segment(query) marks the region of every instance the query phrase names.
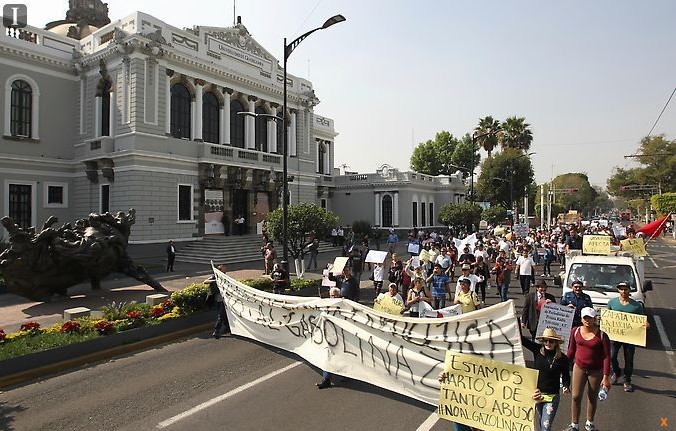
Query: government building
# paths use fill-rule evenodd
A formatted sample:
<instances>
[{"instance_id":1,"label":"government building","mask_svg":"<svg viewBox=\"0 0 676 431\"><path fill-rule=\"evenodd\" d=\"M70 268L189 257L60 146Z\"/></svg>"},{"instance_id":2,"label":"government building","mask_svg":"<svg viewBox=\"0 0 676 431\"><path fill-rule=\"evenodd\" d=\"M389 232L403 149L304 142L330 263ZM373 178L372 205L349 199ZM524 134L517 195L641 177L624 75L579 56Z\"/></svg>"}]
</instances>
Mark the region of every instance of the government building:
<instances>
[{"instance_id":1,"label":"government building","mask_svg":"<svg viewBox=\"0 0 676 431\"><path fill-rule=\"evenodd\" d=\"M319 102L311 82L288 74L288 128L282 127L283 71L279 61L255 40L239 19L235 26L180 29L141 12L111 22L107 5L99 0L70 0L66 18L49 23L46 27L3 28L0 38L0 81L5 87L1 105L3 134L0 143L0 202L3 216L10 216L20 227L40 226L51 214L68 223L94 212L115 212L136 208L136 222L129 240L134 243L185 241L232 232L235 220L244 218L241 233L254 233L268 212L281 206L283 133L288 133L289 152L290 204L310 201L337 213L345 225L357 219L369 219L375 226L434 226L437 211L445 202L462 202L466 189L459 178L427 176L410 172L402 173L385 164L374 174L340 175L334 167L335 132L333 120L313 112Z\"/></svg>"}]
</instances>

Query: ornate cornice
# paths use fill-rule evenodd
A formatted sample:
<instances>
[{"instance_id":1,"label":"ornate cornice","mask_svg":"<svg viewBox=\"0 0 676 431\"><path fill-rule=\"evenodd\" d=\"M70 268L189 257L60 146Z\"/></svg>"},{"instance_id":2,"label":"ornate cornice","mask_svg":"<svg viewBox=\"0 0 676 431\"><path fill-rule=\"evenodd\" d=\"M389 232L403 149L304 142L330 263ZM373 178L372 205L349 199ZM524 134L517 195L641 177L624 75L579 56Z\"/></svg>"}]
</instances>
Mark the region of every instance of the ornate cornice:
<instances>
[{"instance_id":1,"label":"ornate cornice","mask_svg":"<svg viewBox=\"0 0 676 431\"><path fill-rule=\"evenodd\" d=\"M194 84L196 85L203 86L207 83L206 82L204 79L196 78L194 80Z\"/></svg>"},{"instance_id":2,"label":"ornate cornice","mask_svg":"<svg viewBox=\"0 0 676 431\"><path fill-rule=\"evenodd\" d=\"M29 52L16 47L0 44L0 52L4 56L12 56L21 58L25 60L33 61L66 70L74 74L76 71L73 62L69 60L63 60L57 59L33 52Z\"/></svg>"}]
</instances>

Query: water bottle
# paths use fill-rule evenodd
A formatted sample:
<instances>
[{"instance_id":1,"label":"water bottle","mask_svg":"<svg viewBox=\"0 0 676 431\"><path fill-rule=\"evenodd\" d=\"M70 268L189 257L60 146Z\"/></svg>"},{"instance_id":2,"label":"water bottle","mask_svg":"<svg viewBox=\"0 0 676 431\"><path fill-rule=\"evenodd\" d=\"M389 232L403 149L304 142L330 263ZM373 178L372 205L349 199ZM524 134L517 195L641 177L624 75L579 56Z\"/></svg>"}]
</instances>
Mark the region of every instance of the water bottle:
<instances>
[{"instance_id":1,"label":"water bottle","mask_svg":"<svg viewBox=\"0 0 676 431\"><path fill-rule=\"evenodd\" d=\"M602 386L599 392L598 397L599 401L603 401L607 399L608 393L605 387Z\"/></svg>"}]
</instances>

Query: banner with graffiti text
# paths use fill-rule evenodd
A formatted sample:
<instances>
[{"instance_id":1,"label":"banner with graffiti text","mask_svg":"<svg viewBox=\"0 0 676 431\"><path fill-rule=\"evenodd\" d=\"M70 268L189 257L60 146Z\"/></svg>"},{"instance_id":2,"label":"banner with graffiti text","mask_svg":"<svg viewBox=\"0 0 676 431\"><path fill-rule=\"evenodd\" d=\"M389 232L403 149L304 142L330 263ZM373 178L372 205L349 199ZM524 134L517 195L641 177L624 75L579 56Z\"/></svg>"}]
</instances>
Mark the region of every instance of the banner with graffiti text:
<instances>
[{"instance_id":1,"label":"banner with graffiti text","mask_svg":"<svg viewBox=\"0 0 676 431\"><path fill-rule=\"evenodd\" d=\"M277 295L254 289L239 282L214 268L214 272L225 303L232 334L253 339L297 354L316 367L340 375L368 382L374 385L438 406L440 385L438 375L443 370L446 350L475 355L512 364L525 365L514 305L510 301L459 316L429 319L393 316L345 299L330 298L324 299Z\"/></svg>"}]
</instances>

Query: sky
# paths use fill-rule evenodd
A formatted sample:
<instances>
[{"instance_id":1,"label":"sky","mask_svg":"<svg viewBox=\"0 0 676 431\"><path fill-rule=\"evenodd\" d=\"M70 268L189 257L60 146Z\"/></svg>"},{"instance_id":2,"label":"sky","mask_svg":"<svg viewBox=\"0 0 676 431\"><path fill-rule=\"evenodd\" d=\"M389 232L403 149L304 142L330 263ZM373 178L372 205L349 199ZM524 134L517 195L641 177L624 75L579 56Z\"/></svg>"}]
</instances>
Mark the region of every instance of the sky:
<instances>
[{"instance_id":1,"label":"sky","mask_svg":"<svg viewBox=\"0 0 676 431\"><path fill-rule=\"evenodd\" d=\"M196 0L192 2L169 2L165 0L108 0L111 20L122 18L139 10L177 27L233 25L233 6L252 36L279 60L285 36L289 41L340 12L348 20L311 36L295 49L288 62L288 73L311 80L320 101L314 112L334 119L338 135L335 140L335 166L346 164L351 171L372 172L385 163L407 171L413 148L444 129L459 137L472 132L481 117L489 115L501 120L513 115L525 117L533 132L532 159L538 184L567 172L586 172L592 184L604 186L614 167L626 168L639 166L623 156L636 153L641 138L648 134L676 85L676 25L676 2L670 0L638 1L614 0L569 0L553 2L517 0L437 0L415 1L389 0L244 0ZM24 0L28 7L28 23L37 27L65 17L68 0ZM676 100L674 96L652 134L665 134L668 139L676 139Z\"/></svg>"}]
</instances>

